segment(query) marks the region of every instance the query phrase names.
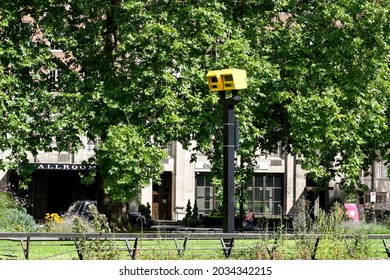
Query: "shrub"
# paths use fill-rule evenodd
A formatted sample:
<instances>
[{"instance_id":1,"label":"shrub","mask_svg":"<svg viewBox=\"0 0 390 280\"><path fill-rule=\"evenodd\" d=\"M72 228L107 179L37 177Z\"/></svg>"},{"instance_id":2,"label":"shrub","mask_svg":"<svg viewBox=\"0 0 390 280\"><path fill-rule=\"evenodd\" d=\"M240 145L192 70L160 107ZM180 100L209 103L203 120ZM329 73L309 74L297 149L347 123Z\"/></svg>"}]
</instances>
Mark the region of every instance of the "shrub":
<instances>
[{"instance_id":1,"label":"shrub","mask_svg":"<svg viewBox=\"0 0 390 280\"><path fill-rule=\"evenodd\" d=\"M19 209L15 208L4 208L6 209L1 209L0 214L0 231L9 232L31 232L36 231L37 227L36 223L32 216L28 214L24 208Z\"/></svg>"},{"instance_id":2,"label":"shrub","mask_svg":"<svg viewBox=\"0 0 390 280\"><path fill-rule=\"evenodd\" d=\"M183 224L186 225L187 225L188 218L189 219L192 215L192 208L191 203L189 198L186 206L186 214L184 218L183 219Z\"/></svg>"},{"instance_id":3,"label":"shrub","mask_svg":"<svg viewBox=\"0 0 390 280\"><path fill-rule=\"evenodd\" d=\"M307 233L311 228L313 224L312 217L311 219L312 214L310 209L310 205L308 201L304 198L300 198L295 206L294 211L293 227L295 231L296 232L302 234Z\"/></svg>"},{"instance_id":4,"label":"shrub","mask_svg":"<svg viewBox=\"0 0 390 280\"><path fill-rule=\"evenodd\" d=\"M59 223L63 223L64 221L64 220L61 216L56 213L51 213L53 214L46 213L45 220L46 222Z\"/></svg>"},{"instance_id":5,"label":"shrub","mask_svg":"<svg viewBox=\"0 0 390 280\"><path fill-rule=\"evenodd\" d=\"M187 221L187 225L191 227L196 227L202 224L202 222L200 218L199 217L197 204L196 199L194 205L193 209L192 214Z\"/></svg>"},{"instance_id":6,"label":"shrub","mask_svg":"<svg viewBox=\"0 0 390 280\"><path fill-rule=\"evenodd\" d=\"M56 213L46 213L45 217L44 230L48 232L52 231L56 231L57 228L61 225L65 223L65 221L61 216Z\"/></svg>"},{"instance_id":7,"label":"shrub","mask_svg":"<svg viewBox=\"0 0 390 280\"><path fill-rule=\"evenodd\" d=\"M109 240L97 238L93 240L88 240L82 237L79 241L79 246L84 259L93 260L115 260L119 259L119 252L115 246L115 241L111 239ZM106 217L104 214L100 214L94 205L91 209L91 217L93 225L94 230L99 233L105 233L111 231ZM79 216L79 219L74 219L75 225L79 231L77 232L82 232L83 229L79 223L83 220Z\"/></svg>"},{"instance_id":8,"label":"shrub","mask_svg":"<svg viewBox=\"0 0 390 280\"><path fill-rule=\"evenodd\" d=\"M0 192L0 212L2 209L13 208L17 208L17 206L15 202L11 196L4 192Z\"/></svg>"},{"instance_id":9,"label":"shrub","mask_svg":"<svg viewBox=\"0 0 390 280\"><path fill-rule=\"evenodd\" d=\"M194 207L194 208L191 207L191 203L189 199L188 201L186 211L187 212L184 218L183 219L183 223L187 226L192 227L196 227L202 224L202 220L199 218L198 209L196 201L195 200ZM192 208L192 212L191 210Z\"/></svg>"},{"instance_id":10,"label":"shrub","mask_svg":"<svg viewBox=\"0 0 390 280\"><path fill-rule=\"evenodd\" d=\"M0 231L9 232L27 232L36 231L37 227L36 223L32 216L27 213L27 210L18 204L16 198L8 192L0 192Z\"/></svg>"},{"instance_id":11,"label":"shrub","mask_svg":"<svg viewBox=\"0 0 390 280\"><path fill-rule=\"evenodd\" d=\"M151 214L151 207L148 201L147 205L141 204L139 207L139 212L145 217L147 226L148 228L155 224L155 221L152 219Z\"/></svg>"}]
</instances>

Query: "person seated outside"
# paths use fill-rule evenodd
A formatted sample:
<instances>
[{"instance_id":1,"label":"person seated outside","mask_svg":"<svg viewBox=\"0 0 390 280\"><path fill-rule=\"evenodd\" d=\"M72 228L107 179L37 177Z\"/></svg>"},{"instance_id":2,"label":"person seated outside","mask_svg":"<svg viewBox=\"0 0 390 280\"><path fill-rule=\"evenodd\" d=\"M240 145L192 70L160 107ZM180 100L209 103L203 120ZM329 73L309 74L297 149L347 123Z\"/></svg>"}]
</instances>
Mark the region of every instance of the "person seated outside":
<instances>
[{"instance_id":1,"label":"person seated outside","mask_svg":"<svg viewBox=\"0 0 390 280\"><path fill-rule=\"evenodd\" d=\"M248 213L246 215L244 222L246 222L245 229L246 230L254 230L253 222L254 220L254 215L252 211L252 209L249 209Z\"/></svg>"}]
</instances>

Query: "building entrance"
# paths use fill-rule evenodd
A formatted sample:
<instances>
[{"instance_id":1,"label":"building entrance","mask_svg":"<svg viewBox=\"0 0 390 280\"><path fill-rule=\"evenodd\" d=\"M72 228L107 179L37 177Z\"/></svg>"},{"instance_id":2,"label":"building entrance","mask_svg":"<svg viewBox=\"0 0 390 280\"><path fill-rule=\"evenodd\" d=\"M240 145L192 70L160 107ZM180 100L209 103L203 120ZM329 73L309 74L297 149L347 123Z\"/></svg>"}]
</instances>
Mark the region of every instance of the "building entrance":
<instances>
[{"instance_id":1,"label":"building entrance","mask_svg":"<svg viewBox=\"0 0 390 280\"><path fill-rule=\"evenodd\" d=\"M40 219L44 217L46 213L64 213L73 201L87 199L96 199L97 195L97 188L95 184L89 185L85 185L81 184L78 172L72 171L46 170L36 170L33 175L32 186L29 187L32 193L32 200L33 204L32 209L32 215L36 218Z\"/></svg>"},{"instance_id":2,"label":"building entrance","mask_svg":"<svg viewBox=\"0 0 390 280\"><path fill-rule=\"evenodd\" d=\"M152 214L152 218L156 220L171 220L171 216L172 190L172 172L164 172L161 176L161 184L153 183L153 193Z\"/></svg>"}]
</instances>

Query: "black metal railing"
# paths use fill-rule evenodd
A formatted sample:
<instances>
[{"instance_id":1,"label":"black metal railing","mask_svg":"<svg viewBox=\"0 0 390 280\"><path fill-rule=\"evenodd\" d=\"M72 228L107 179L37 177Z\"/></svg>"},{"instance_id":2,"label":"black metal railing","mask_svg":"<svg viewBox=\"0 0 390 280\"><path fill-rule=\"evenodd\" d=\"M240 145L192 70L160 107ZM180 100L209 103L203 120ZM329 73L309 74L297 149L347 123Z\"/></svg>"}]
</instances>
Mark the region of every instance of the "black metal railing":
<instances>
[{"instance_id":1,"label":"black metal railing","mask_svg":"<svg viewBox=\"0 0 390 280\"><path fill-rule=\"evenodd\" d=\"M108 246L99 246L98 250L116 250L118 259L221 259L225 258L240 259L334 259L340 258L347 259L390 259L390 251L388 245L390 241L390 235L366 235L362 236L350 235L343 235L336 238L324 235L302 234L275 234L248 232L227 233L209 232L174 232L138 233L107 233L103 234L91 233L5 233L0 232L0 259L16 259L37 260L42 259L81 260L85 259L85 244L89 242L99 242ZM340 255L332 255L333 251L338 251Z\"/></svg>"}]
</instances>

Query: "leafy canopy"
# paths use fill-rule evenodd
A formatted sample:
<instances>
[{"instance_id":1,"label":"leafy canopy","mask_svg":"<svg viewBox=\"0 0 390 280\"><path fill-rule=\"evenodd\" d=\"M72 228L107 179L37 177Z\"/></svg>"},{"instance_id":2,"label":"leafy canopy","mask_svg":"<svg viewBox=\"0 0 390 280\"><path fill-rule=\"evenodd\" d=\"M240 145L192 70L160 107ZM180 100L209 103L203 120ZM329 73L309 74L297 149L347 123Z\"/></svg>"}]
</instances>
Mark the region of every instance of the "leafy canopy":
<instances>
[{"instance_id":1,"label":"leafy canopy","mask_svg":"<svg viewBox=\"0 0 390 280\"><path fill-rule=\"evenodd\" d=\"M0 107L2 120L0 150L6 152L1 161L3 169L13 167L26 160L26 152L32 152L68 149L71 142L74 150L80 149L79 135L85 134L92 139L102 137L94 162L98 163L106 192L118 199L127 199L161 173L165 147L174 139L191 149L208 155L216 175L222 173L221 110L217 95L208 92L205 76L209 70L236 68L247 70L249 88L240 92L241 101L236 108L236 116L240 123L240 164L240 181L253 171L257 151L275 151L279 144L298 158L300 163L319 181L325 182L342 175L343 187L348 193L362 190L357 174L361 169L366 170L374 160L388 160L388 105L389 13L390 1L366 1L352 0L330 1L247 1L200 0L196 1L162 0L153 1L109 0L85 1L81 0L19 1L4 0L0 13ZM53 95L47 71L62 68L60 81ZM63 51L66 57L59 59L49 53L49 45ZM26 15L31 15L35 20L27 25L21 20ZM58 144L53 147L52 139Z\"/></svg>"}]
</instances>

